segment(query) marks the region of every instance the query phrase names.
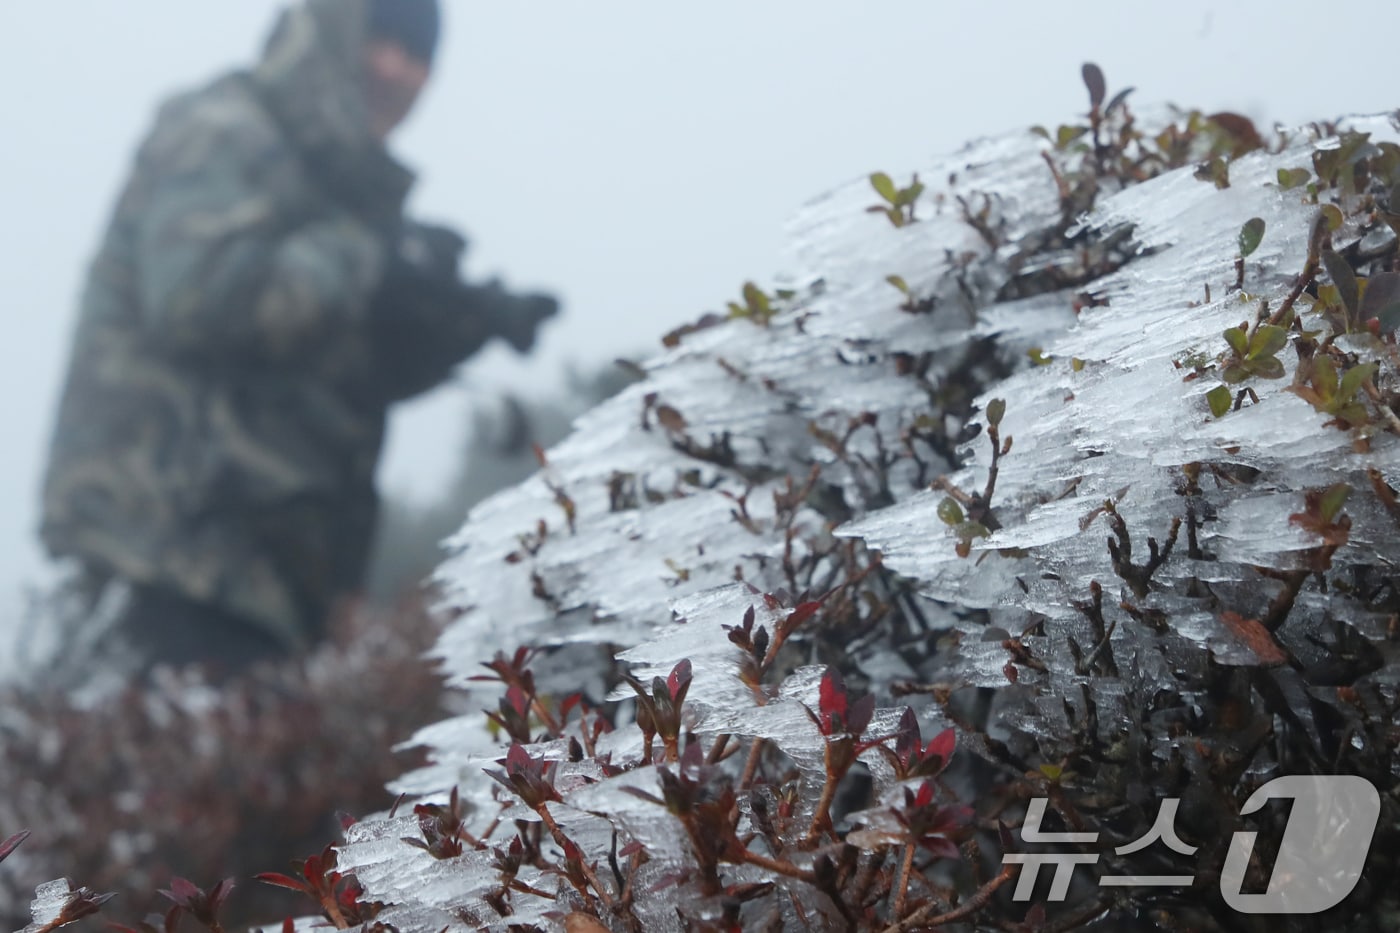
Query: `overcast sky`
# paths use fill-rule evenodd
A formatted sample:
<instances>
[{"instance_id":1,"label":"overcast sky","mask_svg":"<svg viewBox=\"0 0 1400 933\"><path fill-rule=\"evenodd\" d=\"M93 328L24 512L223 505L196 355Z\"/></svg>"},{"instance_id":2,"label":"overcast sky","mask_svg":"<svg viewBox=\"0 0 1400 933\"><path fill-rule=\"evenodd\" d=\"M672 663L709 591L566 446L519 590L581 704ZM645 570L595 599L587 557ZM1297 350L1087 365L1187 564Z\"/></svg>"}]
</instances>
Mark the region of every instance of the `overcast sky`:
<instances>
[{"instance_id":1,"label":"overcast sky","mask_svg":"<svg viewBox=\"0 0 1400 933\"><path fill-rule=\"evenodd\" d=\"M535 389L558 383L566 361L595 362L653 347L662 331L724 304L747 278L763 282L782 270L781 227L797 205L846 180L879 169L902 174L973 136L1070 120L1085 108L1080 62L1099 62L1113 90L1132 84L1139 103L1168 101L1288 123L1399 106L1400 58L1375 53L1353 67L1344 37L1400 35L1400 4L1368 4L1362 17L1343 23L1324 6L1300 2L1008 2L981 4L909 0L713 0L684 4L642 0L446 1L446 31L433 86L395 146L423 175L412 207L425 217L458 225L472 237L469 271L559 292L566 309L530 362L496 350L466 369L463 378L398 413L381 477L386 487L424 500L448 472L469 396L502 385ZM159 99L255 59L280 0L5 0L0 3L0 88L0 268L6 326L0 346L0 412L7 444L0 472L0 613L43 566L33 539L36 489L83 272L133 153Z\"/></svg>"}]
</instances>

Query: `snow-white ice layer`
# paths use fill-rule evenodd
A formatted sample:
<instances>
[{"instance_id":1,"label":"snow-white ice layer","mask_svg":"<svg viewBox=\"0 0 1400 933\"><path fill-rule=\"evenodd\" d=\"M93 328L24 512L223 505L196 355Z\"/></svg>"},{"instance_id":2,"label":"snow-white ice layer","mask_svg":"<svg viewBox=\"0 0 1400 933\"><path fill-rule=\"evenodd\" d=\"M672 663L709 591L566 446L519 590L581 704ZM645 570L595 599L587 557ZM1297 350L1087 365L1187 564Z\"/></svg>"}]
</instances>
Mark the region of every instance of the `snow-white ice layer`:
<instances>
[{"instance_id":1,"label":"snow-white ice layer","mask_svg":"<svg viewBox=\"0 0 1400 933\"><path fill-rule=\"evenodd\" d=\"M947 639L952 684L1007 685L1005 637L1039 626L1022 641L1052 669L1072 673L1097 636L1082 607L1097 581L1111 607L1127 600L1142 617L1170 616L1176 636L1230 664L1258 660L1218 611L1177 584L1194 577L1241 596L1240 613L1258 615L1274 591L1256 568L1295 569L1323 542L1289 516L1304 511L1304 492L1349 483L1350 541L1333 559L1393 567L1400 554L1393 517L1371 496L1367 468L1400 480L1395 435L1375 430L1366 449L1287 387L1297 358L1280 352L1288 377L1248 382L1258 398L1215 418L1205 394L1220 383L1218 367L1193 380L1191 358L1215 360L1227 350L1222 331L1253 318L1263 299L1278 307L1304 265L1316 206L1276 183L1278 170L1311 165L1311 150L1337 143L1298 132L1282 152L1257 151L1232 162L1224 191L1184 167L1103 198L1082 224L1105 240L1120 230L1131 237L1129 262L1071 290L1001 300L1025 238L1056 223L1061 202L1035 135L1013 132L923 167L915 222L899 227L865 208L879 200L863 178L811 203L792 221L788 290L770 323L736 319L692 333L646 366L647 378L580 419L537 476L474 509L439 576L448 606L461 611L436 647L445 673L467 696L468 713L422 731L433 763L401 779L400 791L439 797L456 785L488 823L499 809L500 789L481 773L505 753L477 711L495 707L500 685L470 682L494 655L523 645L566 647L539 660L540 677L602 699L613 657L646 682L688 658L695 674L688 701L695 735L769 738L805 770L820 766L823 740L804 708L815 705L820 666L796 668L780 690L759 696L740 679L741 652L726 637L751 606L769 630L792 607L761 598L785 585L785 567L836 536L882 554L885 569L915 582L933 628L956 629L971 609L995 636ZM986 431L962 445L957 464L926 448L873 470L929 413L929 390L985 337L1021 364L976 401L1006 400L1000 435L1015 441L999 465L992 503L1000 527L960 558L930 482L944 473L961 490L981 491L991 458ZM402 820L358 826L341 854L400 929L466 929L492 916L481 900L497 877L485 851L442 862L398 840L416 829ZM608 779L584 774L558 743L532 749L560 761L558 822L607 851L605 814L653 853L657 873L686 858L679 825L664 809L621 788L659 793L650 767ZM1198 463L1196 559L1168 559L1136 594L1113 569L1109 502L1123 520L1139 566L1187 510L1184 466ZM1142 647L1158 636L1148 624L1121 625L1111 646L1123 674L1151 684L1171 677L1168 655ZM890 652L857 662L877 694L912 672ZM1233 289L1240 228L1252 216L1266 222L1262 244L1245 262L1243 292ZM510 922L559 923L560 907L518 896ZM616 761L637 760L638 731L622 728L601 740ZM1390 118L1356 118L1348 124L1377 142L1400 140ZM998 219L995 247L966 220L958 198ZM814 465L821 465L821 488L794 505L784 501ZM1095 688L1100 717L1107 719L1125 686L1115 679ZM910 313L889 277L897 274L933 311ZM678 922L671 907L639 905L644 920L670 930ZM1379 634L1386 620L1359 612L1345 620L1364 634ZM1040 728L1065 720L1066 703L1042 704ZM925 354L925 381L909 377L908 362ZM560 879L530 876L529 885L563 891ZM1355 237L1350 224L1332 235L1339 250ZM925 734L939 727L937 710L924 710ZM813 506L818 493L841 503L836 510ZM1049 675L1021 667L1022 685ZM504 821L535 816L517 804ZM1045 365L1023 365L1032 346ZM1184 526L1175 553L1188 548Z\"/></svg>"}]
</instances>

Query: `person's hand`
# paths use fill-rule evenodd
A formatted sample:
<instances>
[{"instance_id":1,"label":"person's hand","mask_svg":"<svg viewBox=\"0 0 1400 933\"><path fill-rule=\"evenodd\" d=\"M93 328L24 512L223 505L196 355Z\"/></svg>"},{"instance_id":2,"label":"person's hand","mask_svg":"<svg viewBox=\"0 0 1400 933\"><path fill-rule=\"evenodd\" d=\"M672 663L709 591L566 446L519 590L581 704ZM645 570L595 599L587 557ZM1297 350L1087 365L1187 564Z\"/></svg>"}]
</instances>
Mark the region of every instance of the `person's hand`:
<instances>
[{"instance_id":1,"label":"person's hand","mask_svg":"<svg viewBox=\"0 0 1400 933\"><path fill-rule=\"evenodd\" d=\"M528 354L534 346L539 325L559 312L559 302L552 296L538 293L513 297L498 310L497 331L518 353Z\"/></svg>"}]
</instances>

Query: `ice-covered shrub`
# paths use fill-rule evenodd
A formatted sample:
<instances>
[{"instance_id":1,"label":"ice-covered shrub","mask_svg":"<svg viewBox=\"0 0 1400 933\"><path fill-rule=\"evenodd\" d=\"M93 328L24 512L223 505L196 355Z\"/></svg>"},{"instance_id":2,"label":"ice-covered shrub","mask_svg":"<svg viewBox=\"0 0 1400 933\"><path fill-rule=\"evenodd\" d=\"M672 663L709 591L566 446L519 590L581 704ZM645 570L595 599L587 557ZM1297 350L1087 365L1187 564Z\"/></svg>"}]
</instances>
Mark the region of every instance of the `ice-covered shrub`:
<instances>
[{"instance_id":1,"label":"ice-covered shrub","mask_svg":"<svg viewBox=\"0 0 1400 933\"><path fill-rule=\"evenodd\" d=\"M811 203L792 224L791 277L768 288L749 282L729 308L670 334L644 380L582 418L533 479L474 508L439 576L456 617L433 649L471 711L420 731L431 761L394 782L412 801L349 827L334 862L363 896L352 922L334 889L315 894L331 921L413 930L1062 929L1393 929L1397 922L1396 640L1400 635L1397 366L1400 121L1386 115L1264 134L1242 116L1166 110L1140 117L1086 65L1091 110L1082 122L985 140L912 173L874 174ZM1246 804L1272 778L1313 774L1361 777L1378 791L1379 817L1366 868L1348 899L1319 915L1260 917L1233 909L1226 880L1235 833L1258 833L1234 892L1266 886L1288 813ZM1036 826L1084 865L1059 892L1046 871L1030 899L1019 895ZM1122 875L1187 878L1167 887L1099 883Z\"/></svg>"},{"instance_id":2,"label":"ice-covered shrub","mask_svg":"<svg viewBox=\"0 0 1400 933\"><path fill-rule=\"evenodd\" d=\"M1285 813L1240 814L1252 791L1279 774L1363 775L1385 801L1367 870L1350 899L1321 918L1272 919L1273 926L1394 919L1396 663L1398 533L1396 223L1400 221L1400 130L1389 116L1263 134L1239 115L1167 111L1141 118L1087 66L1091 111L1081 123L977 142L902 183L880 173L813 201L792 224L792 276L670 335L644 381L582 418L535 478L476 507L439 576L460 615L436 645L450 679L481 709L420 732L433 761L395 784L422 799L413 813L353 826L339 860L384 907L377 920L403 929L907 929L955 921L1014 929L1239 929L1249 924L1222 899L1221 867L1235 830L1260 832L1246 883L1263 888ZM1047 801L1043 829L1098 834L1100 856L1059 899L1015 900L1017 828L1036 798ZM1190 855L1159 845L1133 855L1114 851L1148 833L1164 799L1179 800L1174 826ZM1099 875L1194 875L1194 887L1099 887Z\"/></svg>"}]
</instances>

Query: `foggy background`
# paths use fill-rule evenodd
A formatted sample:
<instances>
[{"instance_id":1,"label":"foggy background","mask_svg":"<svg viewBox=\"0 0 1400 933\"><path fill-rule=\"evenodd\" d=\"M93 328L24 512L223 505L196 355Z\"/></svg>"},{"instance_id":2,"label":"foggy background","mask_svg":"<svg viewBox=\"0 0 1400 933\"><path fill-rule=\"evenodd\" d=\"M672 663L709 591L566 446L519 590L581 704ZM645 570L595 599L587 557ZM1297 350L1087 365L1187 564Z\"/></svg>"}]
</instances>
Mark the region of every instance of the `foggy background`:
<instances>
[{"instance_id":1,"label":"foggy background","mask_svg":"<svg viewBox=\"0 0 1400 933\"><path fill-rule=\"evenodd\" d=\"M1360 38L1333 8L1295 2L1128 4L1116 2L971 4L908 0L717 0L685 7L646 0L509 3L445 0L446 23L434 82L393 148L421 172L413 213L463 228L472 240L467 270L476 277L500 273L512 287L550 289L561 296L565 309L528 362L495 348L469 364L457 381L397 410L380 478L385 492L426 503L457 462L469 399L507 387L534 397L563 386L566 366L592 368L615 356L651 352L664 330L724 305L748 278L763 284L782 270L782 226L798 204L877 168L899 176L974 136L1072 120L1087 107L1078 67L1091 59L1106 71L1110 93L1133 84L1135 105L1158 102L1240 111L1267 125L1396 108L1400 61L1365 38L1400 35L1400 5L1367 8ZM162 98L256 59L280 0L51 0L0 5L3 168L0 175L0 300L5 310L0 365L0 670L24 586L44 579L44 563L34 537L37 487L83 275L134 151Z\"/></svg>"}]
</instances>

